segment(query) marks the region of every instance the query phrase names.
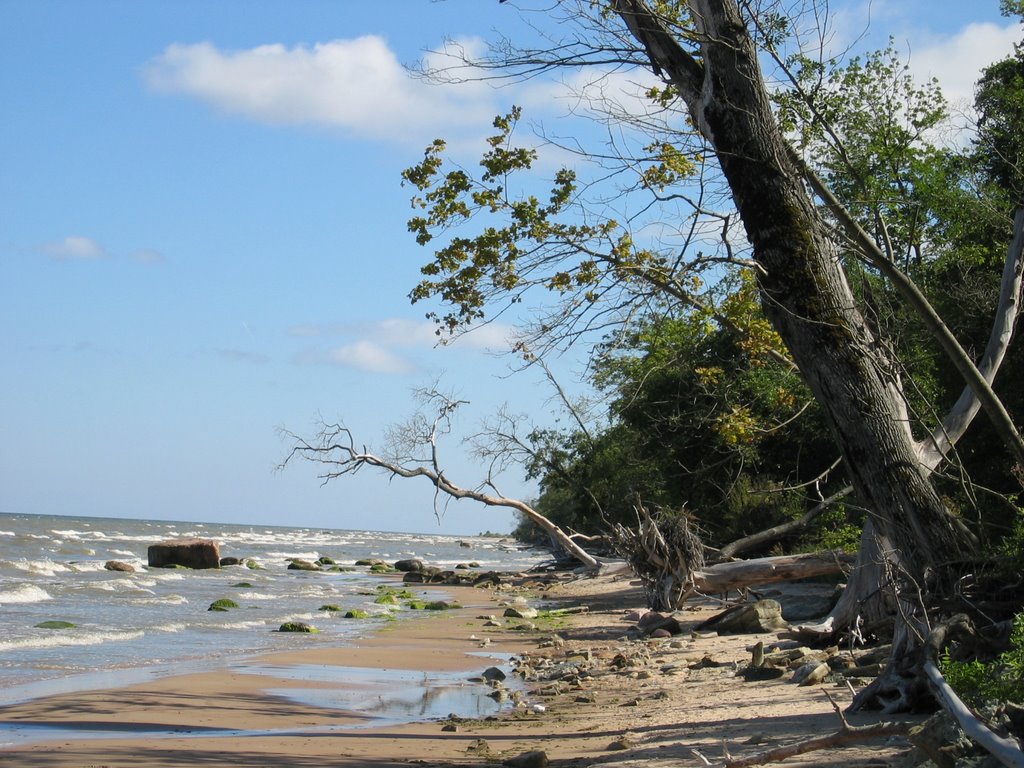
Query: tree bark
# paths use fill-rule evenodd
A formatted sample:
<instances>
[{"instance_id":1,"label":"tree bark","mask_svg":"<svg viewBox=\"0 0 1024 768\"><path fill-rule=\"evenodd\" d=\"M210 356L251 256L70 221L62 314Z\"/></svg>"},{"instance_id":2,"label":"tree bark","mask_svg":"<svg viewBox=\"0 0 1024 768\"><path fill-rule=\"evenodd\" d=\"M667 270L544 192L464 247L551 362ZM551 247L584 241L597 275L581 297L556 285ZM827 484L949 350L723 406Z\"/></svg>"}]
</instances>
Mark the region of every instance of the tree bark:
<instances>
[{"instance_id":1,"label":"tree bark","mask_svg":"<svg viewBox=\"0 0 1024 768\"><path fill-rule=\"evenodd\" d=\"M854 557L845 553L828 551L817 553L808 553L741 560L715 564L691 573L692 591L714 594L770 583L843 573L853 566Z\"/></svg>"},{"instance_id":2,"label":"tree bark","mask_svg":"<svg viewBox=\"0 0 1024 768\"><path fill-rule=\"evenodd\" d=\"M808 635L821 637L830 636L842 629L848 629L855 635L874 633L884 626L892 624L895 608L890 574L892 569L887 560L889 547L884 546L869 520L862 532L857 557L840 598L827 617L816 623L797 626L797 631Z\"/></svg>"}]
</instances>

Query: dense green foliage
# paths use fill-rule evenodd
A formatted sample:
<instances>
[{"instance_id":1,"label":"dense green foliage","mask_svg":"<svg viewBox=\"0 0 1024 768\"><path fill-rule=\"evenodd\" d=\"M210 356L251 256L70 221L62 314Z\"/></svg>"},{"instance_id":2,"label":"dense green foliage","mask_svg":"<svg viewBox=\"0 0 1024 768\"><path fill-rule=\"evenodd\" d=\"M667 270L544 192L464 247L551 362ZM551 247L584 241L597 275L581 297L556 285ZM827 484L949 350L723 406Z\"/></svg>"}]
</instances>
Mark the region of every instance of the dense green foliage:
<instances>
[{"instance_id":1,"label":"dense green foliage","mask_svg":"<svg viewBox=\"0 0 1024 768\"><path fill-rule=\"evenodd\" d=\"M1011 648L990 661L973 660L969 661L958 661L951 658L948 651L940 662L939 667L945 679L961 699L975 708L988 704L1007 701L1024 705L1024 613L1015 616L1010 640Z\"/></svg>"},{"instance_id":2,"label":"dense green foliage","mask_svg":"<svg viewBox=\"0 0 1024 768\"><path fill-rule=\"evenodd\" d=\"M578 531L598 533L608 521L631 523L636 501L668 508L689 507L712 542L725 542L803 513L811 493L834 491L841 479L822 478L815 489L795 488L826 473L838 455L821 423L815 403L792 368L764 354L766 348L778 349L778 341L766 326L749 322L760 318L752 282L746 274L739 276L720 305L730 317L745 318L746 333L723 327L705 312L688 312L621 329L601 347L593 382L610 400L611 426L591 439L579 432L566 436L548 456L560 469L543 474L539 509Z\"/></svg>"}]
</instances>

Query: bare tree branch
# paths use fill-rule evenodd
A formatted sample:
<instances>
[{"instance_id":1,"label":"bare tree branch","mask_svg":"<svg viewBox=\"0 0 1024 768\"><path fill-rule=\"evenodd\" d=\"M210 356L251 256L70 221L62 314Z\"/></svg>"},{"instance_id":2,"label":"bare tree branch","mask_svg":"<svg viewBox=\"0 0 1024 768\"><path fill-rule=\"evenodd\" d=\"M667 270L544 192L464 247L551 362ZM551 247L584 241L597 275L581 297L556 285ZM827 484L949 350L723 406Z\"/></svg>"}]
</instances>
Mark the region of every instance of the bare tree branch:
<instances>
[{"instance_id":1,"label":"bare tree branch","mask_svg":"<svg viewBox=\"0 0 1024 768\"><path fill-rule=\"evenodd\" d=\"M433 390L427 394L438 410L433 421L417 420L414 429L406 435L409 440L408 450L395 452L395 457L389 458L375 454L364 447L358 448L349 429L339 424L322 423L319 432L312 442L287 431L282 433L295 443L280 467L285 468L293 459L300 458L321 466L319 477L324 484L343 476L352 475L367 466L382 470L393 477L424 478L433 485L437 493L452 499L469 499L488 506L508 508L521 513L550 534L553 539L587 568L598 568L599 561L584 550L555 524L523 501L495 493L459 486L444 473L438 450L438 437L447 432L451 414L463 403L451 399ZM429 448L429 458L419 459L412 458L416 443ZM485 485L494 486L490 479Z\"/></svg>"}]
</instances>

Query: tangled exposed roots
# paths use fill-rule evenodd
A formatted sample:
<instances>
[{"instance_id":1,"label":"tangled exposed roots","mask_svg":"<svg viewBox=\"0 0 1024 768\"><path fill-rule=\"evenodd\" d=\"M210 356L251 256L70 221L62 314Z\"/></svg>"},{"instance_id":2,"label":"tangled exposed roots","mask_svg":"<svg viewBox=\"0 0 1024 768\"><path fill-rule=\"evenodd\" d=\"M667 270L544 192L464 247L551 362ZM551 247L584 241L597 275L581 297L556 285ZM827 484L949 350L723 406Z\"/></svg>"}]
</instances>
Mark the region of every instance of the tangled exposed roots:
<instances>
[{"instance_id":1,"label":"tangled exposed roots","mask_svg":"<svg viewBox=\"0 0 1024 768\"><path fill-rule=\"evenodd\" d=\"M670 512L658 509L652 515L644 506L637 504L637 525L633 529L617 524L613 527L612 538L615 549L628 563L643 583L650 608L657 610L675 610L692 590L694 573L703 570L705 563L704 546L692 519L686 511Z\"/></svg>"}]
</instances>

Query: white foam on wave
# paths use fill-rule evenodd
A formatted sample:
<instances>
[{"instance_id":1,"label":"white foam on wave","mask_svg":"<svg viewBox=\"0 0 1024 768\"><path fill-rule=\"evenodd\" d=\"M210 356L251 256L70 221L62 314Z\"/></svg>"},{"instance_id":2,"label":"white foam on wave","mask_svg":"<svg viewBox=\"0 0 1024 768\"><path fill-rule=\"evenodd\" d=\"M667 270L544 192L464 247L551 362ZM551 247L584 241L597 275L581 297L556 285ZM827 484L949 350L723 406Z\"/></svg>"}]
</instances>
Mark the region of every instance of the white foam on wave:
<instances>
[{"instance_id":1,"label":"white foam on wave","mask_svg":"<svg viewBox=\"0 0 1024 768\"><path fill-rule=\"evenodd\" d=\"M174 594L169 595L139 598L132 599L131 602L138 605L177 605L188 604L189 600L185 596Z\"/></svg>"},{"instance_id":2,"label":"white foam on wave","mask_svg":"<svg viewBox=\"0 0 1024 768\"><path fill-rule=\"evenodd\" d=\"M266 626L266 621L242 621L240 622L230 622L216 625L216 629L225 630L232 630L247 629Z\"/></svg>"},{"instance_id":3,"label":"white foam on wave","mask_svg":"<svg viewBox=\"0 0 1024 768\"><path fill-rule=\"evenodd\" d=\"M48 634L9 641L0 641L0 651L21 650L36 648L46 648L66 646L83 646L103 644L109 642L135 640L145 635L144 631L102 632L88 631L82 632L44 630Z\"/></svg>"},{"instance_id":4,"label":"white foam on wave","mask_svg":"<svg viewBox=\"0 0 1024 768\"><path fill-rule=\"evenodd\" d=\"M154 631L170 633L176 633L184 630L189 626L184 623L171 623L169 624L154 626L152 629Z\"/></svg>"},{"instance_id":5,"label":"white foam on wave","mask_svg":"<svg viewBox=\"0 0 1024 768\"><path fill-rule=\"evenodd\" d=\"M11 531L0 531L0 536L10 536L12 537L16 535L16 533Z\"/></svg>"},{"instance_id":6,"label":"white foam on wave","mask_svg":"<svg viewBox=\"0 0 1024 768\"><path fill-rule=\"evenodd\" d=\"M274 559L287 560L293 558L303 559L312 561L318 559L320 556L319 552L311 551L274 551L267 552L265 557L268 559Z\"/></svg>"},{"instance_id":7,"label":"white foam on wave","mask_svg":"<svg viewBox=\"0 0 1024 768\"><path fill-rule=\"evenodd\" d=\"M0 568L12 568L36 575L53 576L59 573L65 573L72 570L62 563L51 560L34 560L20 559L18 560L0 560Z\"/></svg>"},{"instance_id":8,"label":"white foam on wave","mask_svg":"<svg viewBox=\"0 0 1024 768\"><path fill-rule=\"evenodd\" d=\"M271 600L276 599L280 596L271 594L256 592L242 592L237 595L238 599L247 600L253 600L257 601L262 600Z\"/></svg>"},{"instance_id":9,"label":"white foam on wave","mask_svg":"<svg viewBox=\"0 0 1024 768\"><path fill-rule=\"evenodd\" d=\"M66 538L73 538L77 539L87 535L91 535L93 532L85 531L80 531L72 529L61 530L59 529L51 529L49 533Z\"/></svg>"},{"instance_id":10,"label":"white foam on wave","mask_svg":"<svg viewBox=\"0 0 1024 768\"><path fill-rule=\"evenodd\" d=\"M67 564L67 570L78 573L101 572L106 570L104 562L98 561L75 561Z\"/></svg>"},{"instance_id":11,"label":"white foam on wave","mask_svg":"<svg viewBox=\"0 0 1024 768\"><path fill-rule=\"evenodd\" d=\"M51 595L43 589L37 586L29 584L23 584L13 589L0 592L0 604L11 603L34 603L52 599Z\"/></svg>"}]
</instances>

